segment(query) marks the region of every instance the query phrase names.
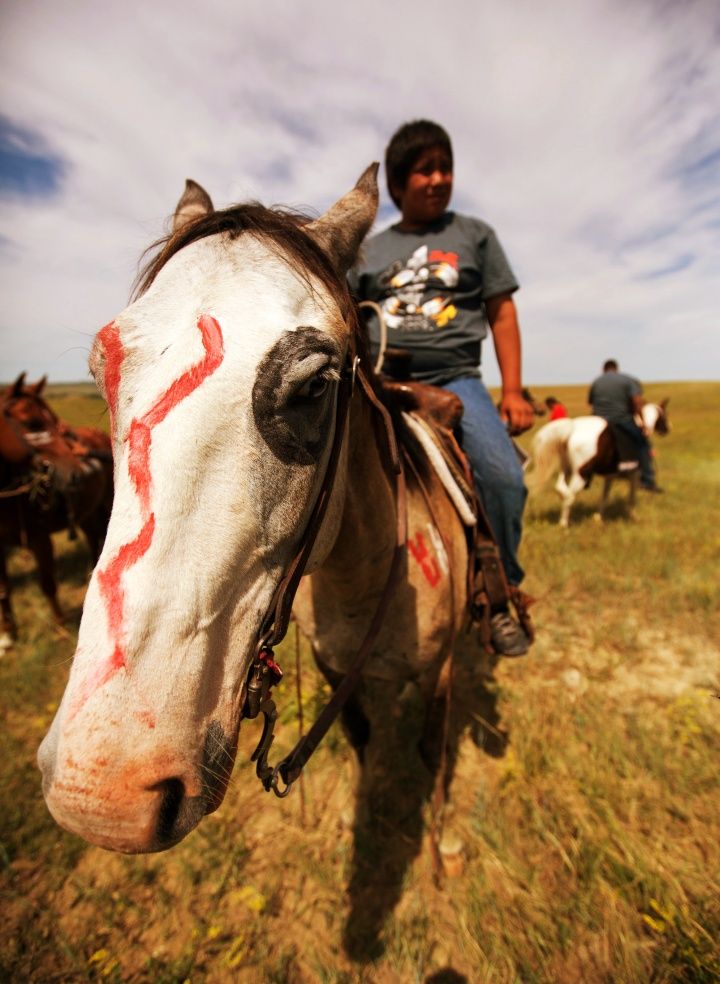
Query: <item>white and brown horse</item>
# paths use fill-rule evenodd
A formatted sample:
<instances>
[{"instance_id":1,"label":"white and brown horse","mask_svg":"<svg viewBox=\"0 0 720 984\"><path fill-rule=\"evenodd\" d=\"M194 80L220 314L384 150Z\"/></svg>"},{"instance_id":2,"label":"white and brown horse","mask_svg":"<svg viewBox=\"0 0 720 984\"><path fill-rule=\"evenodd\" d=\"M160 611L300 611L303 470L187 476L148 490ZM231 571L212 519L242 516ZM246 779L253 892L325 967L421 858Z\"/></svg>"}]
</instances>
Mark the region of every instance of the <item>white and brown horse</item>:
<instances>
[{"instance_id":1,"label":"white and brown horse","mask_svg":"<svg viewBox=\"0 0 720 984\"><path fill-rule=\"evenodd\" d=\"M125 852L159 851L179 841L222 802L234 760L241 717L249 708L261 642L288 572L292 573L320 495L327 502L292 610L324 670L335 683L348 674L355 653L375 616L389 569L399 561L400 576L362 677L386 693L398 693L410 678L431 709L446 661L466 614L467 541L457 514L432 475L424 476L434 502L432 515L415 482L408 479L406 515L395 495L395 456L378 403L344 276L374 218L377 205L376 166L370 167L351 191L318 220L307 223L253 204L215 212L205 191L190 181L178 206L174 232L145 276L138 298L99 333L92 349L90 368L110 407L115 459L115 500L106 541L87 594L75 656L63 701L39 752L46 802L59 824L100 846ZM350 732L369 766L384 754L381 723L393 701L377 707L361 688ZM368 379L349 390L358 354ZM347 416L337 415L342 386L350 403ZM331 490L324 480L330 461L337 472ZM398 510L407 518L407 536L397 528Z\"/></svg>"},{"instance_id":2,"label":"white and brown horse","mask_svg":"<svg viewBox=\"0 0 720 984\"><path fill-rule=\"evenodd\" d=\"M604 478L601 497L595 519L602 522L612 483L618 477L626 478L629 483L628 508L631 516L635 505L639 476L638 467L633 467L625 474L617 469L618 457L608 424L603 418L595 416L582 416L574 418L561 418L544 425L533 437L530 457L526 463L526 484L531 494L538 491L556 474L555 489L563 500L559 523L563 527L568 528L571 508L578 494L587 487L594 473ZM667 413L667 399L658 404L646 403L642 408L640 422L648 435L668 433L670 428Z\"/></svg>"}]
</instances>

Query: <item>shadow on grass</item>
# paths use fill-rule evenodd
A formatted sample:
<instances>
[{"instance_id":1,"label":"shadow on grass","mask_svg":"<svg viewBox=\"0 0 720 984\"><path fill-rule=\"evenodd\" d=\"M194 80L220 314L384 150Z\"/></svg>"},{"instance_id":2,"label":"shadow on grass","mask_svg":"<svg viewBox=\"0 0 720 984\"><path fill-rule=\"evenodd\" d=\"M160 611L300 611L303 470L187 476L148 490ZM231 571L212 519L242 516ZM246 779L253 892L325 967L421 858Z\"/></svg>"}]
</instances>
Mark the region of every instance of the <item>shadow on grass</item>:
<instances>
[{"instance_id":1,"label":"shadow on grass","mask_svg":"<svg viewBox=\"0 0 720 984\"><path fill-rule=\"evenodd\" d=\"M12 547L6 548L22 557L20 564L14 564L12 572L8 572L7 583L7 604L12 607L12 595L14 591L20 591L37 586L41 593L40 607L37 612L39 618L46 620L48 625L56 624L60 633L66 630L77 631L80 622L84 595L92 570L91 556L84 536L70 542L53 536L53 560L50 569L59 591L57 600L62 616L60 626L55 620L50 599L43 592L40 566L29 548ZM13 612L14 619L21 634L28 627L21 616ZM70 604L71 597L76 604Z\"/></svg>"},{"instance_id":2,"label":"shadow on grass","mask_svg":"<svg viewBox=\"0 0 720 984\"><path fill-rule=\"evenodd\" d=\"M464 975L456 971L451 967L445 967L435 972L426 978L424 984L468 984L468 978Z\"/></svg>"},{"instance_id":3,"label":"shadow on grass","mask_svg":"<svg viewBox=\"0 0 720 984\"><path fill-rule=\"evenodd\" d=\"M454 659L453 692L447 740L445 770L441 773L439 741L431 756L423 743L422 755L418 746L425 730L426 711L418 686L406 683L396 685L380 681L363 681L361 699L364 706L371 701L375 719L392 723L373 753L371 742L367 747L358 791L351 874L348 887L350 908L342 941L349 957L362 964L379 959L384 952L383 929L402 894L407 871L424 844L426 804L433 802L438 783L447 797L455 771L461 738L468 733L476 745L493 758L504 755L509 738L500 721L492 674L495 663L479 653L477 644L460 647ZM466 980L449 967L433 980L453 982ZM442 716L432 715L436 737L442 734Z\"/></svg>"},{"instance_id":4,"label":"shadow on grass","mask_svg":"<svg viewBox=\"0 0 720 984\"><path fill-rule=\"evenodd\" d=\"M599 507L599 499L590 500L577 499L573 505L570 514L570 527L586 522L593 521ZM631 521L631 516L627 498L615 498L609 502L604 511L604 522ZM546 509L532 511L532 517L535 522L541 522L559 525L560 513L560 505Z\"/></svg>"}]
</instances>

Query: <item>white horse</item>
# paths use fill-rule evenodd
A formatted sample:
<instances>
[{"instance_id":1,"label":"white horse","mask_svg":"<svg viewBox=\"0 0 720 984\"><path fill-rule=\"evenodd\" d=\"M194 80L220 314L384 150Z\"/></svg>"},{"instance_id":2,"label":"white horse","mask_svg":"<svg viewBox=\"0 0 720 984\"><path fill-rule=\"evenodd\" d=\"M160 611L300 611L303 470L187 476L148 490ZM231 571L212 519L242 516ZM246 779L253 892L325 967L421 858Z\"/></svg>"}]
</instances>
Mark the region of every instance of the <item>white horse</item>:
<instances>
[{"instance_id":1,"label":"white horse","mask_svg":"<svg viewBox=\"0 0 720 984\"><path fill-rule=\"evenodd\" d=\"M367 769L386 755L381 729L391 727L403 681L411 678L426 702L429 731L454 640L466 618L468 546L461 521L435 477L425 478L431 505L408 473L406 509L400 460L387 412L379 400L344 276L376 214L376 164L321 218L309 224L255 204L215 212L204 190L190 181L175 213L175 232L148 271L137 299L97 335L90 358L92 372L110 407L115 468L115 500L105 545L88 590L67 690L38 755L48 809L62 826L103 847L131 853L166 849L188 834L224 797L236 752L240 719L262 713L272 726L267 687L280 675L270 649L282 637L297 579L305 569L293 610L328 678L344 696L360 674L355 652L388 607L361 674L350 735ZM274 769L266 762L270 732L258 748L258 776L280 795L295 776L305 753ZM407 734L400 734L406 759L415 749ZM382 589L398 573L392 597Z\"/></svg>"},{"instance_id":2,"label":"white horse","mask_svg":"<svg viewBox=\"0 0 720 984\"><path fill-rule=\"evenodd\" d=\"M632 517L639 478L639 469L635 466L625 473L621 470L608 473L597 461L600 437L607 432L607 422L601 417L588 415L574 418L562 418L544 425L533 437L530 457L525 463L527 487L531 493L539 491L554 474L558 472L555 488L562 500L560 526L568 528L571 508L578 493L587 487L597 465L597 473L603 476L602 493L595 520L602 522L612 483L615 478L622 477L629 481L628 509ZM642 407L640 424L645 428L647 434L666 434L670 430L666 411L668 400L664 399L660 404L647 403Z\"/></svg>"}]
</instances>

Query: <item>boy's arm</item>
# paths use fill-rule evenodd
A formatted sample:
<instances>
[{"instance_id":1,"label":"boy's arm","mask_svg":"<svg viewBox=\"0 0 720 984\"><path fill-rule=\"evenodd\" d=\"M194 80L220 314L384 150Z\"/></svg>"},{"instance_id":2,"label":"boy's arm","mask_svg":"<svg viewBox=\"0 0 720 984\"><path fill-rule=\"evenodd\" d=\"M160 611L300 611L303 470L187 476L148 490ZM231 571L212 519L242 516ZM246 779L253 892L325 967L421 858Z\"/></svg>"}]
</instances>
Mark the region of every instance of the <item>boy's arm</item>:
<instances>
[{"instance_id":1,"label":"boy's arm","mask_svg":"<svg viewBox=\"0 0 720 984\"><path fill-rule=\"evenodd\" d=\"M510 294L502 294L486 300L485 305L487 317L493 336L494 347L502 381L502 394L499 408L501 417L509 422L512 430L526 430L533 425L533 411L522 395L521 352L521 341L516 309Z\"/></svg>"}]
</instances>

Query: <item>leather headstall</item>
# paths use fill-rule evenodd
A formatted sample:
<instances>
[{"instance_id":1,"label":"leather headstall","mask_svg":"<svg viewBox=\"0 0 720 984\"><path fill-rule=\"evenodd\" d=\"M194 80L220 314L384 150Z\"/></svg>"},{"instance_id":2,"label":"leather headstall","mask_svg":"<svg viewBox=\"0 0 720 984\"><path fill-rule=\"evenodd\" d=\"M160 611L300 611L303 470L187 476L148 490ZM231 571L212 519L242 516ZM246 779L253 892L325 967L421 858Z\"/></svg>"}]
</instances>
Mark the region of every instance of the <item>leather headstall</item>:
<instances>
[{"instance_id":1,"label":"leather headstall","mask_svg":"<svg viewBox=\"0 0 720 984\"><path fill-rule=\"evenodd\" d=\"M387 610L400 570L406 547L407 518L405 481L401 457L389 412L375 393L361 366L357 355L350 355L339 381L336 407L334 437L322 484L296 554L276 589L259 633L256 654L250 668L241 718L253 719L261 713L264 717L263 733L251 759L256 765L256 772L267 792L271 790L279 797L286 796L312 754L342 709L357 684ZM348 672L311 728L276 766L269 765L268 756L274 738L273 730L278 713L270 689L282 679L282 671L274 659L274 648L286 635L295 593L311 554L332 493L350 405L356 382L382 421L387 449L395 481L396 517L396 540L389 571L372 621Z\"/></svg>"}]
</instances>

